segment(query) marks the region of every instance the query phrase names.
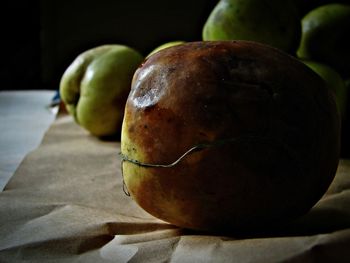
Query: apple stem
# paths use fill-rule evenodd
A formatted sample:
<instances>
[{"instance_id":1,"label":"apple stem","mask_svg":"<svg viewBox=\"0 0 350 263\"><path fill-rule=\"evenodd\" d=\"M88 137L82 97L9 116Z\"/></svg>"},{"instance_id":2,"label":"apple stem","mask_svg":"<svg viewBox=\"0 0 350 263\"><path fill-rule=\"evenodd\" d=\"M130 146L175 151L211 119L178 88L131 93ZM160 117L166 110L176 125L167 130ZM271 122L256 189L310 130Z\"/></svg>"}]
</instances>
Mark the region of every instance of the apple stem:
<instances>
[{"instance_id":1,"label":"apple stem","mask_svg":"<svg viewBox=\"0 0 350 263\"><path fill-rule=\"evenodd\" d=\"M124 154L120 152L119 155L123 161L121 162L126 161L142 167L149 168L171 168L178 164L181 161L188 155L196 151L202 150L208 148L216 146L221 146L226 144L227 143L233 143L243 141L250 141L255 139L258 137L261 141L261 136L242 136L235 138L231 138L219 140L214 141L206 143L202 143L195 145L189 149L173 162L168 164L161 164L147 163L139 161L135 159L133 159Z\"/></svg>"},{"instance_id":2,"label":"apple stem","mask_svg":"<svg viewBox=\"0 0 350 263\"><path fill-rule=\"evenodd\" d=\"M118 154L122 157L122 162L125 161L130 162L139 166L149 168L169 168L173 167L178 164L181 160L185 158L186 156L195 151L201 150L209 147L214 145L211 144L199 144L194 146L188 150L178 158L178 159L171 163L167 164L154 164L141 162L137 160L129 158L129 157L121 153Z\"/></svg>"},{"instance_id":3,"label":"apple stem","mask_svg":"<svg viewBox=\"0 0 350 263\"><path fill-rule=\"evenodd\" d=\"M123 164L125 160L123 159L122 158L121 165L121 172L123 184L123 191L125 195L130 197L130 192L129 192L127 187L125 183L124 176Z\"/></svg>"},{"instance_id":4,"label":"apple stem","mask_svg":"<svg viewBox=\"0 0 350 263\"><path fill-rule=\"evenodd\" d=\"M277 145L282 148L285 153L289 156L290 160L295 162L296 166L298 168L300 174L304 173L302 167L300 164L297 157L293 151L284 143L278 140L278 141L271 138L264 138L260 136L255 136L249 135L251 136L241 136L237 138L232 138L214 141L209 143L204 143L198 144L190 148L177 159L173 162L168 164L161 164L147 163L136 160L131 158L124 154L120 152L119 155L121 158L121 166L123 181L123 190L126 195L131 196L128 190L124 180L123 167L123 163L126 161L141 167L150 168L172 168L184 159L188 155L196 151L199 151L208 148L216 146L221 146L227 143L233 143L245 141L252 141L259 139L260 142L264 142L273 145Z\"/></svg>"}]
</instances>

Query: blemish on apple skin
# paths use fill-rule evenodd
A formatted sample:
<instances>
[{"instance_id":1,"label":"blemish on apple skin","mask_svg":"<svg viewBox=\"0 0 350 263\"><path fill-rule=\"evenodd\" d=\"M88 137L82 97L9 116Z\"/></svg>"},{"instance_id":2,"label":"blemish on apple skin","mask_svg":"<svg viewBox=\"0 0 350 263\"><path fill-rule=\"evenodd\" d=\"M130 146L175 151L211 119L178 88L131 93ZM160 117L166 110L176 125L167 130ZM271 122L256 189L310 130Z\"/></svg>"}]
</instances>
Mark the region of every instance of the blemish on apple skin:
<instances>
[{"instance_id":1,"label":"blemish on apple skin","mask_svg":"<svg viewBox=\"0 0 350 263\"><path fill-rule=\"evenodd\" d=\"M135 96L133 100L134 105L138 107L139 108L147 108L155 105L158 101L160 97L159 95L159 91L155 89L149 89L151 90L147 90L144 94L140 94L140 96Z\"/></svg>"},{"instance_id":2,"label":"blemish on apple skin","mask_svg":"<svg viewBox=\"0 0 350 263\"><path fill-rule=\"evenodd\" d=\"M149 66L148 67L146 63L143 68L135 73L136 79L138 79L136 83L134 84L130 94L131 100L135 107L141 109L147 109L148 107L152 107L157 104L162 97L165 91L162 87L166 86L167 84L166 80L162 74L156 74L157 70L154 65ZM140 82L142 84L140 87Z\"/></svg>"},{"instance_id":3,"label":"blemish on apple skin","mask_svg":"<svg viewBox=\"0 0 350 263\"><path fill-rule=\"evenodd\" d=\"M130 134L134 132L135 130L135 129L134 125L131 125L128 129L128 133Z\"/></svg>"},{"instance_id":4,"label":"blemish on apple skin","mask_svg":"<svg viewBox=\"0 0 350 263\"><path fill-rule=\"evenodd\" d=\"M149 112L157 106L154 104L152 105L150 105L142 109L145 113L148 113Z\"/></svg>"},{"instance_id":5,"label":"blemish on apple skin","mask_svg":"<svg viewBox=\"0 0 350 263\"><path fill-rule=\"evenodd\" d=\"M127 153L127 155L133 156L131 155L137 152L136 148L133 147L131 148L127 147L126 149Z\"/></svg>"}]
</instances>

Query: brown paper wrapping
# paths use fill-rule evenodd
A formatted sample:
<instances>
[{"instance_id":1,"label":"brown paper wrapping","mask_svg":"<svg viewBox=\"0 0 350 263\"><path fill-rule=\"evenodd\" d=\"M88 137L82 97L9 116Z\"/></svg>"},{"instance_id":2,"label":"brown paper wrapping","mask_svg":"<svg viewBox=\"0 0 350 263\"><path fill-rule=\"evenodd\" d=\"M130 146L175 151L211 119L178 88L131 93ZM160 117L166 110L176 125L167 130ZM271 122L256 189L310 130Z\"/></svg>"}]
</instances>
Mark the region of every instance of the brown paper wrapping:
<instances>
[{"instance_id":1,"label":"brown paper wrapping","mask_svg":"<svg viewBox=\"0 0 350 263\"><path fill-rule=\"evenodd\" d=\"M181 229L166 223L151 216L138 207L132 199L124 194L120 168L119 143L103 141L91 136L84 130L75 124L70 116L62 116L57 119L47 132L39 148L28 154L0 196L0 262L148 262L288 262L350 262L350 161L341 160L336 177L327 193L307 215L277 232L245 237L210 235Z\"/></svg>"}]
</instances>

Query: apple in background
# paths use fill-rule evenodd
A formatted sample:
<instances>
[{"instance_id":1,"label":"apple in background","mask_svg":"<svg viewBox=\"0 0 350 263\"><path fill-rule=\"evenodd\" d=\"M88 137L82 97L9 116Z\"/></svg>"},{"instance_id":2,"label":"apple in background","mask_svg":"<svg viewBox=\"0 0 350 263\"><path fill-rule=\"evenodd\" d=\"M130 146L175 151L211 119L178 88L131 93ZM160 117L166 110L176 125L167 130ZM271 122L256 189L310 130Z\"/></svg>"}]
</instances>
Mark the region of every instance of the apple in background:
<instances>
[{"instance_id":1,"label":"apple in background","mask_svg":"<svg viewBox=\"0 0 350 263\"><path fill-rule=\"evenodd\" d=\"M165 43L157 47L148 54L147 57L148 57L161 50L167 48L178 45L185 43L186 42L182 41L178 40L180 41L173 41Z\"/></svg>"},{"instance_id":2,"label":"apple in background","mask_svg":"<svg viewBox=\"0 0 350 263\"><path fill-rule=\"evenodd\" d=\"M302 35L300 45L297 51L297 55L299 58L317 61L328 65L334 69L344 78L350 78L350 9L350 5L334 3L320 6L312 10L303 17L302 22Z\"/></svg>"},{"instance_id":3,"label":"apple in background","mask_svg":"<svg viewBox=\"0 0 350 263\"><path fill-rule=\"evenodd\" d=\"M330 89L334 91L336 98L337 105L340 113L342 117L345 117L347 104L347 89L344 81L338 72L337 72L329 66L325 64L314 61L305 60L301 60L302 62L308 66L318 74L322 77L327 84Z\"/></svg>"},{"instance_id":4,"label":"apple in background","mask_svg":"<svg viewBox=\"0 0 350 263\"><path fill-rule=\"evenodd\" d=\"M203 28L202 39L206 41L211 40L249 40L267 44L293 54L299 45L301 28L299 14L294 0L287 0L283 1L277 0L220 0L210 14Z\"/></svg>"},{"instance_id":5,"label":"apple in background","mask_svg":"<svg viewBox=\"0 0 350 263\"><path fill-rule=\"evenodd\" d=\"M125 103L130 90L132 77L136 69L143 60L143 56L133 49L126 46L113 44L115 45L104 45L93 48L80 54L65 71L60 82L60 95L69 113L74 116L75 121L87 130L93 135L100 137L107 137L120 136L120 132L124 111Z\"/></svg>"},{"instance_id":6,"label":"apple in background","mask_svg":"<svg viewBox=\"0 0 350 263\"><path fill-rule=\"evenodd\" d=\"M156 217L181 227L206 231L221 232L253 231L283 224L307 212L325 192L333 178L338 165L340 141L339 118L334 97L319 76L298 60L275 48L249 41L205 41L187 43L162 50L149 57L134 74L131 91L127 101L122 129L121 150L124 183L132 198L144 209Z\"/></svg>"},{"instance_id":7,"label":"apple in background","mask_svg":"<svg viewBox=\"0 0 350 263\"><path fill-rule=\"evenodd\" d=\"M294 1L296 4L299 11L300 16L302 17L313 9L317 8L317 7L329 4L338 3L349 4L349 0L294 0Z\"/></svg>"},{"instance_id":8,"label":"apple in background","mask_svg":"<svg viewBox=\"0 0 350 263\"><path fill-rule=\"evenodd\" d=\"M347 102L346 113L343 119L342 126L342 140L341 157L347 159L349 159L350 157L350 136L348 136L350 133L350 120L349 116L350 112L350 106ZM344 82L346 91L348 95L349 96L350 84L350 79L345 79ZM348 97L348 102L349 100L349 98Z\"/></svg>"}]
</instances>

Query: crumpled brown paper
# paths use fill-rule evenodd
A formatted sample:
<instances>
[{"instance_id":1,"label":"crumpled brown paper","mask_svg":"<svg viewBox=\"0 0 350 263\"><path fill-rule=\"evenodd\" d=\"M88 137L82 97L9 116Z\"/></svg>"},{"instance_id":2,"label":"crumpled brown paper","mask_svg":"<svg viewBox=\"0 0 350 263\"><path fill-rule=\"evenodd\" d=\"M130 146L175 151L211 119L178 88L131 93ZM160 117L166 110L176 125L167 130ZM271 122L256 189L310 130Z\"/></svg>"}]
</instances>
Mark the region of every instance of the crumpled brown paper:
<instances>
[{"instance_id":1,"label":"crumpled brown paper","mask_svg":"<svg viewBox=\"0 0 350 263\"><path fill-rule=\"evenodd\" d=\"M316 206L305 216L279 232L247 237L217 236L180 229L155 218L146 213L134 203L132 199L124 194L120 169L119 143L97 140L74 123L70 115L58 118L49 130L39 148L27 156L0 196L0 262L163 262L303 262L348 262L350 258L350 161L342 159L335 179L328 192Z\"/></svg>"}]
</instances>

